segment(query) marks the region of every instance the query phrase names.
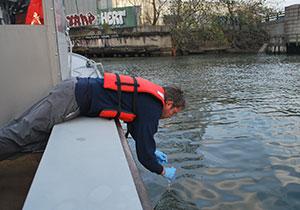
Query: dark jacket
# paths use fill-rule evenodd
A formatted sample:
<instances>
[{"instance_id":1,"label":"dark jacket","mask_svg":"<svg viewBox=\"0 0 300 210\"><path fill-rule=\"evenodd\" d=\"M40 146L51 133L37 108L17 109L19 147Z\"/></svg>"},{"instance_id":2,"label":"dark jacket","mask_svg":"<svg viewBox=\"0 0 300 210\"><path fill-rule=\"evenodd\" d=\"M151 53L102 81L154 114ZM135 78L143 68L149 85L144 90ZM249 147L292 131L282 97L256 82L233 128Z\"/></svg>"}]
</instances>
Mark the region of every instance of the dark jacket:
<instances>
[{"instance_id":1,"label":"dark jacket","mask_svg":"<svg viewBox=\"0 0 300 210\"><path fill-rule=\"evenodd\" d=\"M137 156L142 165L152 172L159 174L162 173L163 168L156 160L155 154L156 146L154 138L154 134L157 132L159 120L161 116L163 106L159 100L149 94L139 93L136 102L136 112L137 118L132 122L128 124L128 128L131 135L135 141L136 145ZM81 115L93 117L99 116L100 111L104 109L111 108L117 109L118 105L117 91L109 90L103 88L103 79L97 78L79 78L75 89L76 99L79 106ZM122 95L122 109L125 111L132 112L132 101L133 94L124 92Z\"/></svg>"}]
</instances>

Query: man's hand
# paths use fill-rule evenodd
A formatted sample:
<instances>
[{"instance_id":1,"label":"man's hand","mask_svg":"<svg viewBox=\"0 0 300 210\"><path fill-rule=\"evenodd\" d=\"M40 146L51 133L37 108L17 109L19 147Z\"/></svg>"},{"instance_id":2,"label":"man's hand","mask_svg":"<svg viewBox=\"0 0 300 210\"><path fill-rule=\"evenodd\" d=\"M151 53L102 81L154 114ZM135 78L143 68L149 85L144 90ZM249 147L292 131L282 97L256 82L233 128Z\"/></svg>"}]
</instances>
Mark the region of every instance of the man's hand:
<instances>
[{"instance_id":1,"label":"man's hand","mask_svg":"<svg viewBox=\"0 0 300 210\"><path fill-rule=\"evenodd\" d=\"M168 163L167 156L166 154L158 150L155 151L156 160L157 160L159 164L164 165L162 164L166 164Z\"/></svg>"},{"instance_id":2,"label":"man's hand","mask_svg":"<svg viewBox=\"0 0 300 210\"><path fill-rule=\"evenodd\" d=\"M175 180L176 174L176 168L172 167L169 168L165 167L164 166L164 171L163 169L162 175L170 181L171 181Z\"/></svg>"}]
</instances>

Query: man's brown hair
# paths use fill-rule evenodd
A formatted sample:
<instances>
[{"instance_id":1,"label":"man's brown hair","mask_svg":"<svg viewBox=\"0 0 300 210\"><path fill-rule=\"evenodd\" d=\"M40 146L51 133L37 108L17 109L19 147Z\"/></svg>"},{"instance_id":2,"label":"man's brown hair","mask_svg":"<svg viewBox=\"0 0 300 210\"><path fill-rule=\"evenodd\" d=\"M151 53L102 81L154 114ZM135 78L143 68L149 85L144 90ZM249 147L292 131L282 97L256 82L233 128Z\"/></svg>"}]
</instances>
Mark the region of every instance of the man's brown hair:
<instances>
[{"instance_id":1,"label":"man's brown hair","mask_svg":"<svg viewBox=\"0 0 300 210\"><path fill-rule=\"evenodd\" d=\"M175 86L167 86L163 87L165 92L164 95L165 99L164 99L166 103L169 100L173 101L173 107L178 107L182 109L186 108L185 107L185 100L183 92L179 87Z\"/></svg>"}]
</instances>

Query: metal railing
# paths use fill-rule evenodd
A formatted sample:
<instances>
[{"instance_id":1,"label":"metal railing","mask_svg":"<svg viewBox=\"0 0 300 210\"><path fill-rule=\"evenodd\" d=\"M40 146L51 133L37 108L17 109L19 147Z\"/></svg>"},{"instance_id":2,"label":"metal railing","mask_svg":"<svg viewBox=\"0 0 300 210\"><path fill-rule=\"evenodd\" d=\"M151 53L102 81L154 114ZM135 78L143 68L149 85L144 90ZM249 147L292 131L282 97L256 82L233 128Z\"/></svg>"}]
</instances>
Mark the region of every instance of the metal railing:
<instances>
[{"instance_id":1,"label":"metal railing","mask_svg":"<svg viewBox=\"0 0 300 210\"><path fill-rule=\"evenodd\" d=\"M268 15L265 17L263 22L268 22L277 21L283 19L285 16L285 12L278 12L278 13L270 15Z\"/></svg>"}]
</instances>

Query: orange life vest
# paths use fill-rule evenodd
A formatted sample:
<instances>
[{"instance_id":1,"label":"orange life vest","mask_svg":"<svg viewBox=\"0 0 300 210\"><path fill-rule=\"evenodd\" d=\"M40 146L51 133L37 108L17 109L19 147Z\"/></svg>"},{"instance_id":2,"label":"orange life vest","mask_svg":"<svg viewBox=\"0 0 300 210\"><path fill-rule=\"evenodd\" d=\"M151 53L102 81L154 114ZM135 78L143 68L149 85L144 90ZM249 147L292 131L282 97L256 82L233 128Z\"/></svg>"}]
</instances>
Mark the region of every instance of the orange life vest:
<instances>
[{"instance_id":1,"label":"orange life vest","mask_svg":"<svg viewBox=\"0 0 300 210\"><path fill-rule=\"evenodd\" d=\"M140 77L135 77L124 75L120 75L113 73L104 73L104 88L114 90L118 92L118 109L106 109L102 110L99 114L100 117L109 118L117 118L122 120L125 122L133 122L136 117L136 99L138 93L147 93L152 95L160 101L164 106L164 89L160 86ZM122 110L121 103L121 96L122 92L133 92L133 112L126 112Z\"/></svg>"}]
</instances>

